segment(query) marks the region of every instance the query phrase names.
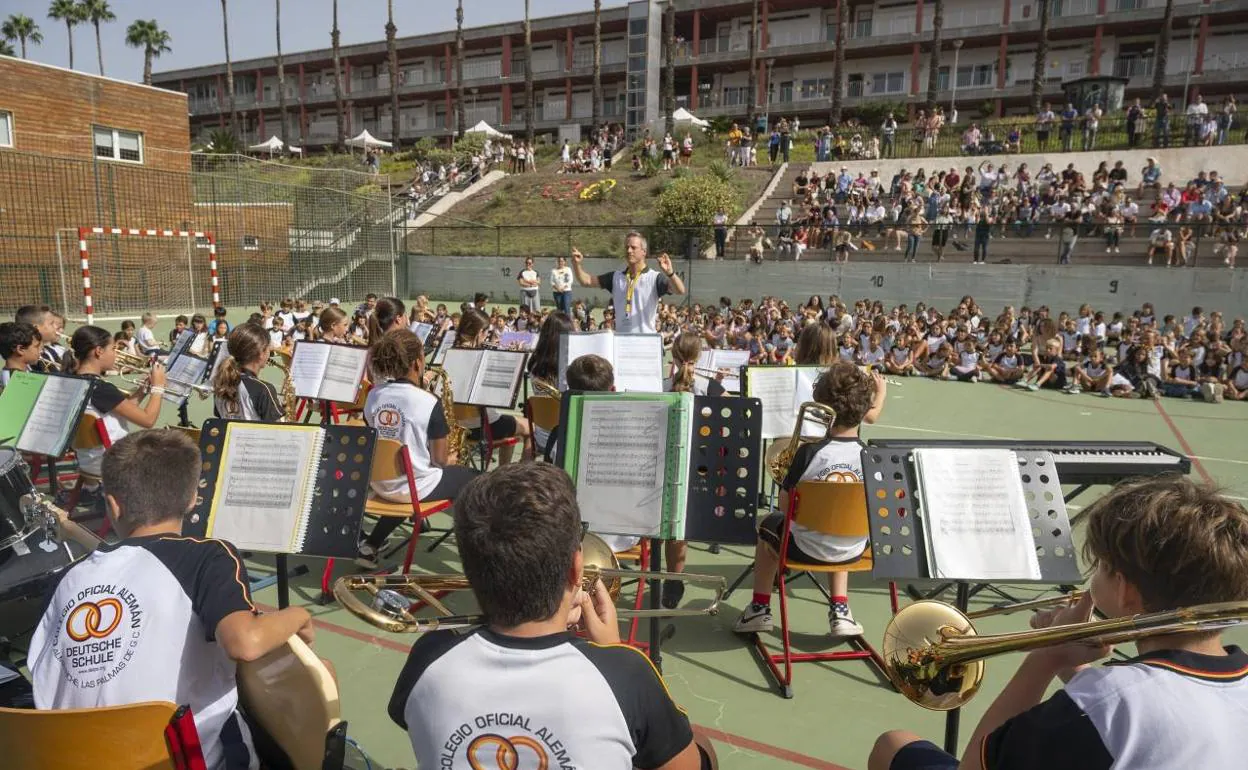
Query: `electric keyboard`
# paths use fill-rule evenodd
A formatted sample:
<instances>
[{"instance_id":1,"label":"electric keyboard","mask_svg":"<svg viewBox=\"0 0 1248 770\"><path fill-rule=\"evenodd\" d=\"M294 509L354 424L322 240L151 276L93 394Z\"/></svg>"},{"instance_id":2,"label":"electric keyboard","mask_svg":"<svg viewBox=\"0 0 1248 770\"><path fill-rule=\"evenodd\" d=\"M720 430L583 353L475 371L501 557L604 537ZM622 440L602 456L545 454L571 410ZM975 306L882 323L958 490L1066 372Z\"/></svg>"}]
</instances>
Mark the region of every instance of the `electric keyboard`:
<instances>
[{"instance_id":1,"label":"electric keyboard","mask_svg":"<svg viewBox=\"0 0 1248 770\"><path fill-rule=\"evenodd\" d=\"M868 449L961 448L999 448L1049 451L1054 456L1058 477L1063 485L1113 484L1126 478L1171 473L1190 474L1191 462L1188 457L1157 443L1144 441L1031 441L956 439L923 440L886 438L867 441Z\"/></svg>"}]
</instances>

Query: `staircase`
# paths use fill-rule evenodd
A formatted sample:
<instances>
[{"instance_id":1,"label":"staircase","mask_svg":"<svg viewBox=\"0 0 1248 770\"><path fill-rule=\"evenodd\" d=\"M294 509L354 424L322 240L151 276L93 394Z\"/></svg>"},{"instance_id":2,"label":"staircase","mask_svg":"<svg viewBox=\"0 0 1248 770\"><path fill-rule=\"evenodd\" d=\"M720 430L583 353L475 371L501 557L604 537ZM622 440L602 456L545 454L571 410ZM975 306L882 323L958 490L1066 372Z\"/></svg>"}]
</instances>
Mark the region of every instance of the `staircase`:
<instances>
[{"instance_id":1,"label":"staircase","mask_svg":"<svg viewBox=\"0 0 1248 770\"><path fill-rule=\"evenodd\" d=\"M770 196L762 202L752 218L754 222L767 226L775 223L775 216L782 203L793 198L792 191L794 182L801 172L810 168L810 164L791 163L782 175Z\"/></svg>"}]
</instances>

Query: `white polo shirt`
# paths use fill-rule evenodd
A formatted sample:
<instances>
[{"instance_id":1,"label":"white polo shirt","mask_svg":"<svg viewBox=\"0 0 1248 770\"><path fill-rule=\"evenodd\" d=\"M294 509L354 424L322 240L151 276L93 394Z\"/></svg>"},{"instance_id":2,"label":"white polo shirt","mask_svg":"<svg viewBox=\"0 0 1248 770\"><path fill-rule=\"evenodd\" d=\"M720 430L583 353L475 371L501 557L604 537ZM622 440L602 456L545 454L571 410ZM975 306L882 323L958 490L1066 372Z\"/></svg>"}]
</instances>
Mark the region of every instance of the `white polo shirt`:
<instances>
[{"instance_id":1,"label":"white polo shirt","mask_svg":"<svg viewBox=\"0 0 1248 770\"><path fill-rule=\"evenodd\" d=\"M598 275L598 284L601 289L611 292L615 316L615 332L624 334L633 333L657 333L656 323L659 298L671 292L671 283L666 275L645 266L634 282L630 278L626 270L618 270ZM630 300L629 282L633 283Z\"/></svg>"}]
</instances>

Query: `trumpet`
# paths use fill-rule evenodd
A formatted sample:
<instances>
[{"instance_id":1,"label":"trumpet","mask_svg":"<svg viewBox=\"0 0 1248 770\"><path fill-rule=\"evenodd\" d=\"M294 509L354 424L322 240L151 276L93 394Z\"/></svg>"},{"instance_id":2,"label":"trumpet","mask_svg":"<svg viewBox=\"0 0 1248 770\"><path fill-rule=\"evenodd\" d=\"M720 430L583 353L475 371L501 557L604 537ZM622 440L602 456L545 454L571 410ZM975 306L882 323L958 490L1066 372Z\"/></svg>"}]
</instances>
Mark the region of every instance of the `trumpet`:
<instances>
[{"instance_id":1,"label":"trumpet","mask_svg":"<svg viewBox=\"0 0 1248 770\"><path fill-rule=\"evenodd\" d=\"M769 448L765 461L768 470L777 485L782 485L791 464L798 450L803 444L821 440L822 436L818 438L806 438L803 434L803 429L808 419L831 428L836 418L836 412L829 406L813 401L802 403L799 409L792 436L787 444L775 443Z\"/></svg>"},{"instance_id":2,"label":"trumpet","mask_svg":"<svg viewBox=\"0 0 1248 770\"><path fill-rule=\"evenodd\" d=\"M479 614L455 615L435 597L436 592L470 589L467 577L461 574L443 575L353 575L340 578L335 582L333 592L336 599L351 613L377 627L393 633L425 633L435 630L480 625L487 619ZM584 560L583 589L590 590L596 580L601 579L613 600L618 598L624 579L653 580L677 580L713 586L716 595L706 608L620 610L619 618L683 617L707 614L715 615L726 588L726 579L722 576L646 571L622 570L612 549L599 536L586 532L582 541ZM440 617L418 618L411 614L411 598L419 599L439 613ZM361 591L370 595L367 603L359 598Z\"/></svg>"},{"instance_id":3,"label":"trumpet","mask_svg":"<svg viewBox=\"0 0 1248 770\"><path fill-rule=\"evenodd\" d=\"M715 369L695 366L693 370L695 374L713 380L718 379L721 375L725 377L732 375L732 370L727 368Z\"/></svg>"},{"instance_id":4,"label":"trumpet","mask_svg":"<svg viewBox=\"0 0 1248 770\"><path fill-rule=\"evenodd\" d=\"M532 376L530 379L533 395L550 397L560 401L562 394L556 385L538 377Z\"/></svg>"},{"instance_id":5,"label":"trumpet","mask_svg":"<svg viewBox=\"0 0 1248 770\"><path fill-rule=\"evenodd\" d=\"M982 682L986 658L1012 652L1026 651L1073 642L1082 642L1093 645L1110 645L1161 635L1209 631L1248 622L1248 601L1214 603L1173 610L1004 634L979 636L968 616L952 606L938 601L925 600L908 605L895 615L886 629L881 651L887 676L906 698L927 709L945 711L961 707L976 695Z\"/></svg>"},{"instance_id":6,"label":"trumpet","mask_svg":"<svg viewBox=\"0 0 1248 770\"><path fill-rule=\"evenodd\" d=\"M214 394L213 386L206 383L192 383L176 378L166 376L166 384L185 389L196 394L201 399L206 399ZM128 383L139 386L130 391L128 395L133 395L143 388L147 387L149 383L134 376L123 374L119 378Z\"/></svg>"},{"instance_id":7,"label":"trumpet","mask_svg":"<svg viewBox=\"0 0 1248 770\"><path fill-rule=\"evenodd\" d=\"M116 351L116 367L121 373L144 372L150 369L151 361L148 357L134 354L119 348Z\"/></svg>"}]
</instances>

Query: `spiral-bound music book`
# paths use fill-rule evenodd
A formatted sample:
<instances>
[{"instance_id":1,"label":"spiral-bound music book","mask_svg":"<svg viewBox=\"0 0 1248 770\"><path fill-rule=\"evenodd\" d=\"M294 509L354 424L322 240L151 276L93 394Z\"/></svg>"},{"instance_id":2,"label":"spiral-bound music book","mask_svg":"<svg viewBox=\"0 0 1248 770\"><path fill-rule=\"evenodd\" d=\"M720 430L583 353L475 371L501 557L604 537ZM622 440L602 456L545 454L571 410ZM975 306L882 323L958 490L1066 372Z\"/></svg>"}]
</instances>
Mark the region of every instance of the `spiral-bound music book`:
<instances>
[{"instance_id":1,"label":"spiral-bound music book","mask_svg":"<svg viewBox=\"0 0 1248 770\"><path fill-rule=\"evenodd\" d=\"M688 506L694 405L693 393L587 393L567 396L566 432L559 446L559 462L575 482L582 518L594 532L674 539L683 539Z\"/></svg>"},{"instance_id":2,"label":"spiral-bound music book","mask_svg":"<svg viewBox=\"0 0 1248 770\"><path fill-rule=\"evenodd\" d=\"M354 554L365 502L376 431L366 426L326 426L260 423L211 419L202 425L200 449L203 463L200 481L200 497L183 524L187 535L225 539L243 550L325 556L349 556Z\"/></svg>"}]
</instances>

